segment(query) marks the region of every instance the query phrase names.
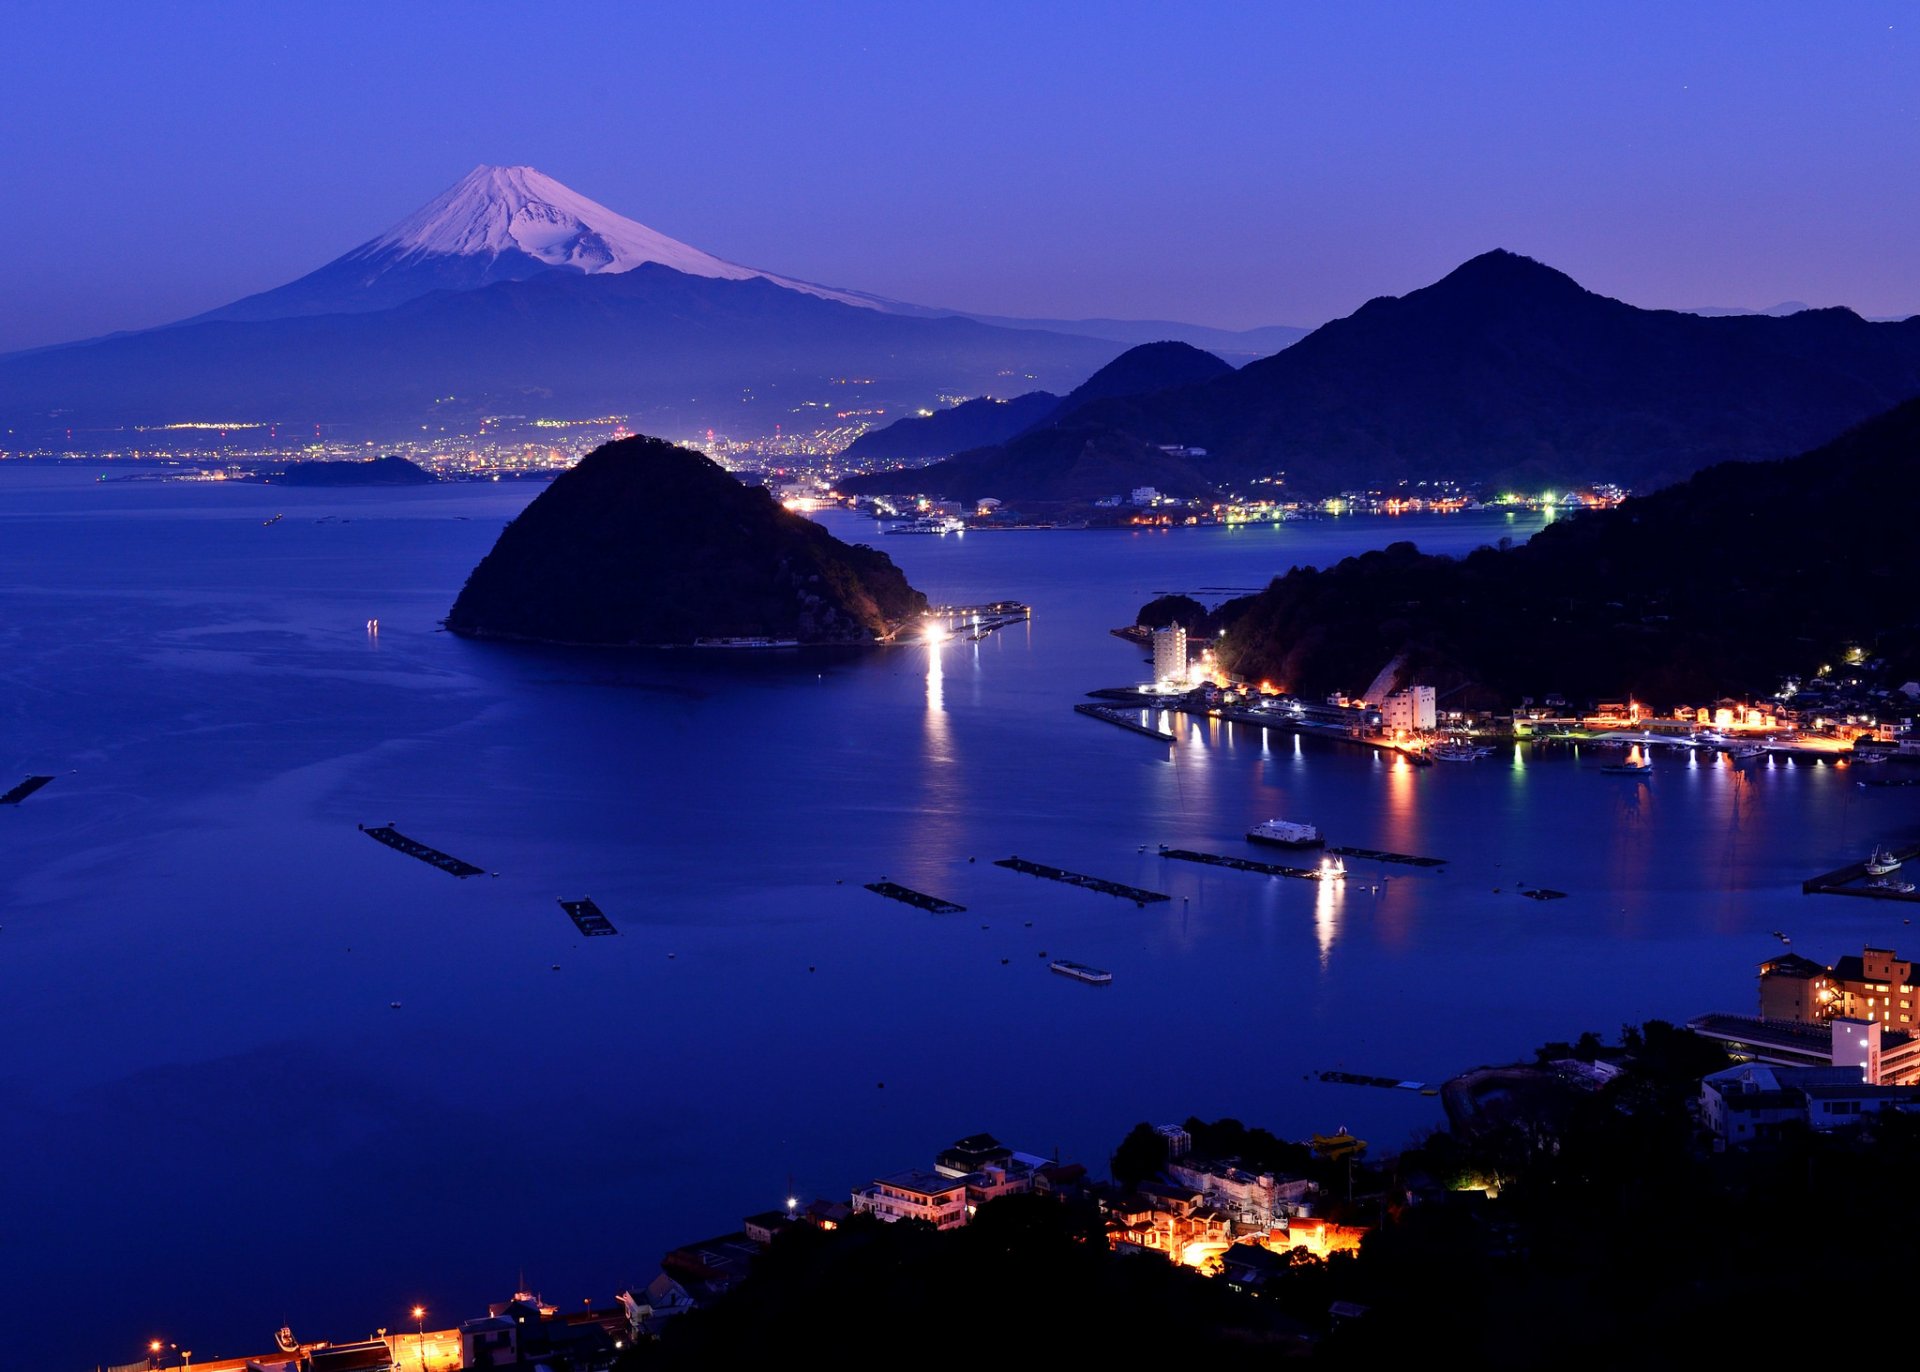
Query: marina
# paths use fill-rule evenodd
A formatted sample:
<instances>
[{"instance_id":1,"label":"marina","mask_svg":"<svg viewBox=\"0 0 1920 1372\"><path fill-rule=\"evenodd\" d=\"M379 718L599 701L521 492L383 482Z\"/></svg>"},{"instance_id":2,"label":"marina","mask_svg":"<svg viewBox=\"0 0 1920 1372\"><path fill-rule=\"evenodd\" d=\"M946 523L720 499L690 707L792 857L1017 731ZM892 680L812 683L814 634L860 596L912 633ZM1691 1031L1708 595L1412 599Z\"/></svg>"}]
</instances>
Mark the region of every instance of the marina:
<instances>
[{"instance_id":1,"label":"marina","mask_svg":"<svg viewBox=\"0 0 1920 1372\"><path fill-rule=\"evenodd\" d=\"M1149 902L1165 902L1171 899L1169 895L1037 863L1015 856L995 861L994 865L1037 877L1079 887L1099 893L1133 901L1142 907Z\"/></svg>"},{"instance_id":2,"label":"marina","mask_svg":"<svg viewBox=\"0 0 1920 1372\"><path fill-rule=\"evenodd\" d=\"M423 844L400 833L391 826L368 827L362 824L359 829L377 841L397 851L426 863L459 878L464 878L485 874L483 869Z\"/></svg>"},{"instance_id":3,"label":"marina","mask_svg":"<svg viewBox=\"0 0 1920 1372\"><path fill-rule=\"evenodd\" d=\"M897 883L884 880L865 884L866 889L889 899L901 902L930 913L941 914L965 913L965 906L917 891Z\"/></svg>"},{"instance_id":4,"label":"marina","mask_svg":"<svg viewBox=\"0 0 1920 1372\"><path fill-rule=\"evenodd\" d=\"M27 777L0 796L0 804L17 805L53 780L53 776L36 775Z\"/></svg>"},{"instance_id":5,"label":"marina","mask_svg":"<svg viewBox=\"0 0 1920 1372\"><path fill-rule=\"evenodd\" d=\"M1163 858L1199 863L1266 875L1316 881L1335 879L1345 876L1344 868L1308 868L1261 862L1242 858L1183 849L1163 848L1160 853Z\"/></svg>"},{"instance_id":6,"label":"marina","mask_svg":"<svg viewBox=\"0 0 1920 1372\"><path fill-rule=\"evenodd\" d=\"M592 937L603 937L617 934L617 929L591 898L584 897L578 900L562 900L558 902L583 936Z\"/></svg>"},{"instance_id":7,"label":"marina","mask_svg":"<svg viewBox=\"0 0 1920 1372\"><path fill-rule=\"evenodd\" d=\"M1802 883L1803 894L1827 894L1912 902L1920 900L1920 892L1915 891L1912 884L1891 875L1906 862L1920 856L1920 843L1890 849L1878 848L1867 858L1808 879Z\"/></svg>"}]
</instances>

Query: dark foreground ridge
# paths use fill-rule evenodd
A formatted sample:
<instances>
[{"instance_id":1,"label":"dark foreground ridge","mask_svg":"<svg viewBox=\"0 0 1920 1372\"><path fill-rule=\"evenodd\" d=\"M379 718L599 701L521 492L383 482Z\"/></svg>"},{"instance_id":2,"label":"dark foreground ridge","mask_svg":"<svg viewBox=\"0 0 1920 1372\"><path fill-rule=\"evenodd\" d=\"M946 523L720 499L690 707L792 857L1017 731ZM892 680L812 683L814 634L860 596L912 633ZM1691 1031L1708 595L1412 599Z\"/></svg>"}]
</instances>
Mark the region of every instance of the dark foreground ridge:
<instances>
[{"instance_id":1,"label":"dark foreground ridge","mask_svg":"<svg viewBox=\"0 0 1920 1372\"><path fill-rule=\"evenodd\" d=\"M554 482L511 524L469 578L446 620L451 631L470 636L596 646L688 646L703 638L759 638L808 644L872 644L925 614L928 603L883 552L840 542L819 525L782 508L765 489L746 487L706 457L653 438L634 437L603 445Z\"/></svg>"}]
</instances>

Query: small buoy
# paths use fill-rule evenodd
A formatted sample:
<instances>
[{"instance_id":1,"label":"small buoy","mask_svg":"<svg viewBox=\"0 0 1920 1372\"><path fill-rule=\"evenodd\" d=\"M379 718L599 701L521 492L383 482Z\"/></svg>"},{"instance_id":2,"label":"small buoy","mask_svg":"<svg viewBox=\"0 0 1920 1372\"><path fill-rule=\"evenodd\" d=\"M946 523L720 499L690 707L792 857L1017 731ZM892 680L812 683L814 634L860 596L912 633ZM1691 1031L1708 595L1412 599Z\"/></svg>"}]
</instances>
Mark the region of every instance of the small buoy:
<instances>
[{"instance_id":1,"label":"small buoy","mask_svg":"<svg viewBox=\"0 0 1920 1372\"><path fill-rule=\"evenodd\" d=\"M1001 961L1002 965L1009 965L1010 959L1002 957Z\"/></svg>"},{"instance_id":2,"label":"small buoy","mask_svg":"<svg viewBox=\"0 0 1920 1372\"><path fill-rule=\"evenodd\" d=\"M981 926L982 930L986 930L991 927L988 925L984 924Z\"/></svg>"},{"instance_id":3,"label":"small buoy","mask_svg":"<svg viewBox=\"0 0 1920 1372\"><path fill-rule=\"evenodd\" d=\"M390 1002L390 1008L396 1009L401 1008L402 1002L395 1000L397 1001Z\"/></svg>"},{"instance_id":4,"label":"small buoy","mask_svg":"<svg viewBox=\"0 0 1920 1372\"><path fill-rule=\"evenodd\" d=\"M1038 955L1039 956L1044 958L1048 955L1046 950L1041 950Z\"/></svg>"},{"instance_id":5,"label":"small buoy","mask_svg":"<svg viewBox=\"0 0 1920 1372\"><path fill-rule=\"evenodd\" d=\"M968 860L970 864L977 862L977 858L970 856Z\"/></svg>"},{"instance_id":6,"label":"small buoy","mask_svg":"<svg viewBox=\"0 0 1920 1372\"><path fill-rule=\"evenodd\" d=\"M815 966L809 964L808 971L811 973L815 972L816 970Z\"/></svg>"},{"instance_id":7,"label":"small buoy","mask_svg":"<svg viewBox=\"0 0 1920 1372\"><path fill-rule=\"evenodd\" d=\"M1033 925L1033 921L1025 921L1025 927L1031 928Z\"/></svg>"},{"instance_id":8,"label":"small buoy","mask_svg":"<svg viewBox=\"0 0 1920 1372\"><path fill-rule=\"evenodd\" d=\"M670 952L667 956L671 959L677 958L677 954Z\"/></svg>"},{"instance_id":9,"label":"small buoy","mask_svg":"<svg viewBox=\"0 0 1920 1372\"><path fill-rule=\"evenodd\" d=\"M876 1084L878 1089L884 1089L885 1084L884 1081L881 1081Z\"/></svg>"},{"instance_id":10,"label":"small buoy","mask_svg":"<svg viewBox=\"0 0 1920 1372\"><path fill-rule=\"evenodd\" d=\"M557 971L561 970L560 965L558 964L553 964L550 970Z\"/></svg>"},{"instance_id":11,"label":"small buoy","mask_svg":"<svg viewBox=\"0 0 1920 1372\"><path fill-rule=\"evenodd\" d=\"M496 871L491 873L492 878L499 878L500 873Z\"/></svg>"}]
</instances>

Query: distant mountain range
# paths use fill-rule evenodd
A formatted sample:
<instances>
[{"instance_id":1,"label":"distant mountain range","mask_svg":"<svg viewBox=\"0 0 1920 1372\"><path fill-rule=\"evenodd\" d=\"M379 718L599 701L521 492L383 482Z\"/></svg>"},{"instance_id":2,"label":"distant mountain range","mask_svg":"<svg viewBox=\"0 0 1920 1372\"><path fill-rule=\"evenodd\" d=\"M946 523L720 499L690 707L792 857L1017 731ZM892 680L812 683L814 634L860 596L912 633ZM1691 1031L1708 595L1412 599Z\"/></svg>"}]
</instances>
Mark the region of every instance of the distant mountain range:
<instances>
[{"instance_id":1,"label":"distant mountain range","mask_svg":"<svg viewBox=\"0 0 1920 1372\"><path fill-rule=\"evenodd\" d=\"M1123 435L1149 446L1206 449L1194 469L1217 488L1246 490L1257 479L1285 476L1284 490L1304 496L1438 478L1539 489L1605 480L1647 491L1723 460L1779 457L1802 450L1920 392L1920 318L1876 324L1842 308L1720 317L1640 309L1587 291L1558 271L1511 252L1494 251L1473 259L1438 282L1401 298L1378 298L1272 357L1195 378L1156 385L1152 367L1081 402L1065 401L1051 422L1083 432ZM1017 496L1018 437L994 452L968 452L919 472L862 477L856 489L960 495L988 472ZM1033 488L1061 489L1057 472L1037 472ZM1142 352L1135 349L1102 374L1125 374ZM1089 487L1072 498L1091 499L1108 492Z\"/></svg>"},{"instance_id":2,"label":"distant mountain range","mask_svg":"<svg viewBox=\"0 0 1920 1372\"><path fill-rule=\"evenodd\" d=\"M586 198L530 167L482 167L387 231L298 280L169 326L0 357L0 421L26 435L79 427L239 419L409 427L502 414L626 414L656 431L715 427L752 434L824 419L822 405L851 414L921 408L937 394L1070 387L1116 354L1116 339L1191 333L1251 350L1284 345L1297 330L1229 331L1134 321L1069 322L975 318L742 266L681 243Z\"/></svg>"},{"instance_id":3,"label":"distant mountain range","mask_svg":"<svg viewBox=\"0 0 1920 1372\"><path fill-rule=\"evenodd\" d=\"M1801 451L1920 391L1920 319L1872 324L1847 309L1711 318L1681 312L1644 310L1586 291L1567 276L1528 258L1497 250L1474 258L1435 284L1402 297L1377 299L1276 355L1204 384L1085 405L1072 422L1111 426L1149 441L1206 447L1215 479L1229 483L1285 472L1290 489L1310 493L1436 477L1513 483L1531 489L1603 479L1647 490L1724 459L1777 457Z\"/></svg>"}]
</instances>

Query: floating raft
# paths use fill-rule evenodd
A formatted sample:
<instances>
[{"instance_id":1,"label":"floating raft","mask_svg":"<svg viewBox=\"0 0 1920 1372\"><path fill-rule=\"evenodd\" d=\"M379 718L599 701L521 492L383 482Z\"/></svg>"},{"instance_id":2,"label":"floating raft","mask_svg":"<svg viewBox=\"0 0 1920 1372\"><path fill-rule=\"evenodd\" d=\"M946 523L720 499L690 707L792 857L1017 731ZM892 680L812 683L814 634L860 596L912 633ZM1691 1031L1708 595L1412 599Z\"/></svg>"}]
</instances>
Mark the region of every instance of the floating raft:
<instances>
[{"instance_id":1,"label":"floating raft","mask_svg":"<svg viewBox=\"0 0 1920 1372\"><path fill-rule=\"evenodd\" d=\"M1161 857L1225 867L1237 870L1284 877L1319 881L1326 879L1318 868L1305 868L1261 862L1237 857L1180 849L1162 849Z\"/></svg>"},{"instance_id":2,"label":"floating raft","mask_svg":"<svg viewBox=\"0 0 1920 1372\"><path fill-rule=\"evenodd\" d=\"M1417 1091L1426 1094L1432 1094L1423 1082L1357 1074L1340 1071L1322 1071L1318 1075L1320 1081L1333 1083Z\"/></svg>"},{"instance_id":3,"label":"floating raft","mask_svg":"<svg viewBox=\"0 0 1920 1372\"><path fill-rule=\"evenodd\" d=\"M865 888L882 896L908 904L931 913L942 914L963 913L967 907L888 881L867 883Z\"/></svg>"},{"instance_id":4,"label":"floating raft","mask_svg":"<svg viewBox=\"0 0 1920 1372\"><path fill-rule=\"evenodd\" d=\"M1131 900L1140 906L1150 902L1163 902L1172 899L1167 894L1130 886L1041 864L1031 862L1016 856L996 861L995 865L1038 877L1080 887L1101 893Z\"/></svg>"},{"instance_id":5,"label":"floating raft","mask_svg":"<svg viewBox=\"0 0 1920 1372\"><path fill-rule=\"evenodd\" d=\"M1397 853L1379 850L1342 846L1326 848L1327 853L1373 861L1423 867L1436 867L1445 865L1446 859Z\"/></svg>"},{"instance_id":6,"label":"floating raft","mask_svg":"<svg viewBox=\"0 0 1920 1372\"><path fill-rule=\"evenodd\" d=\"M32 794L56 778L49 776L36 776L27 777L0 797L0 804L17 805Z\"/></svg>"},{"instance_id":7,"label":"floating raft","mask_svg":"<svg viewBox=\"0 0 1920 1372\"><path fill-rule=\"evenodd\" d=\"M484 870L413 840L389 826L370 827L360 824L361 831L397 851L427 863L460 878L482 875Z\"/></svg>"},{"instance_id":8,"label":"floating raft","mask_svg":"<svg viewBox=\"0 0 1920 1372\"><path fill-rule=\"evenodd\" d=\"M615 935L617 930L592 899L584 897L578 900L558 900L559 904L571 919L583 936L592 937Z\"/></svg>"},{"instance_id":9,"label":"floating raft","mask_svg":"<svg viewBox=\"0 0 1920 1372\"><path fill-rule=\"evenodd\" d=\"M1113 707L1090 703L1077 703L1073 707L1076 713L1106 722L1164 743L1177 743L1176 737L1170 732L1144 725L1129 717L1127 711Z\"/></svg>"},{"instance_id":10,"label":"floating raft","mask_svg":"<svg viewBox=\"0 0 1920 1372\"><path fill-rule=\"evenodd\" d=\"M1568 893L1548 888L1522 888L1520 894L1531 899L1542 901L1565 898Z\"/></svg>"}]
</instances>

